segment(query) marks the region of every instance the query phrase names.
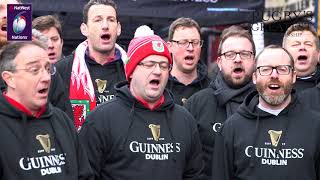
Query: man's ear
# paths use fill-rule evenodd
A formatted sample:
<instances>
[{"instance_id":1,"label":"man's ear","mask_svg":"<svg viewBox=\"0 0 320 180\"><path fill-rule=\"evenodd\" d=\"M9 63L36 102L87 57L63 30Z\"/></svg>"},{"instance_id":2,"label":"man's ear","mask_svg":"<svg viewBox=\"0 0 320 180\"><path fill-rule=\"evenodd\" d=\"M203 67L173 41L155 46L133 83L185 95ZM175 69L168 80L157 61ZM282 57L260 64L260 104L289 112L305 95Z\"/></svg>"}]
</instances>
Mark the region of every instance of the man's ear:
<instances>
[{"instance_id":1,"label":"man's ear","mask_svg":"<svg viewBox=\"0 0 320 180\"><path fill-rule=\"evenodd\" d=\"M16 87L15 82L13 75L13 73L9 71L3 71L1 75L3 80L6 84L7 86L11 88L15 88Z\"/></svg>"},{"instance_id":2,"label":"man's ear","mask_svg":"<svg viewBox=\"0 0 320 180\"><path fill-rule=\"evenodd\" d=\"M117 36L120 36L121 34L121 26L120 22L118 22L117 31Z\"/></svg>"},{"instance_id":3,"label":"man's ear","mask_svg":"<svg viewBox=\"0 0 320 180\"><path fill-rule=\"evenodd\" d=\"M89 33L88 32L88 28L86 24L84 23L82 23L80 27L80 30L82 34L83 35L87 37Z\"/></svg>"},{"instance_id":4,"label":"man's ear","mask_svg":"<svg viewBox=\"0 0 320 180\"><path fill-rule=\"evenodd\" d=\"M296 80L297 74L295 70L293 70L293 76L292 74L293 77L292 84L295 84Z\"/></svg>"},{"instance_id":5,"label":"man's ear","mask_svg":"<svg viewBox=\"0 0 320 180\"><path fill-rule=\"evenodd\" d=\"M173 43L169 41L167 42L166 43L168 48L170 52L171 53L172 53Z\"/></svg>"},{"instance_id":6,"label":"man's ear","mask_svg":"<svg viewBox=\"0 0 320 180\"><path fill-rule=\"evenodd\" d=\"M221 57L217 57L217 58L216 62L218 66L220 71L222 70L222 61Z\"/></svg>"},{"instance_id":7,"label":"man's ear","mask_svg":"<svg viewBox=\"0 0 320 180\"><path fill-rule=\"evenodd\" d=\"M257 80L256 73L257 72L253 72L252 77L253 84L256 84L256 78Z\"/></svg>"}]
</instances>

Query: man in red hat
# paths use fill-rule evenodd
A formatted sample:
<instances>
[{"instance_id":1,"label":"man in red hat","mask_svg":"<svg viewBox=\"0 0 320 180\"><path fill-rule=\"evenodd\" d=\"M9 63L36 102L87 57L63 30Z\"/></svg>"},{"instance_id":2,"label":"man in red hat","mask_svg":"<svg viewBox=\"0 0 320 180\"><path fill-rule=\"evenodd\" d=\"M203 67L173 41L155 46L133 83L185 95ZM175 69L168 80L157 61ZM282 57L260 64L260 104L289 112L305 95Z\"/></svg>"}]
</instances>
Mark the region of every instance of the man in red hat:
<instances>
[{"instance_id":1,"label":"man in red hat","mask_svg":"<svg viewBox=\"0 0 320 180\"><path fill-rule=\"evenodd\" d=\"M153 35L153 31L148 26L142 26L136 33L134 39L130 42L128 50L128 59L125 67L127 82L117 84L116 87L117 94L115 99L99 106L88 116L80 132L80 138L83 142L88 154L90 163L95 173L95 176L101 179L164 179L168 180L197 179L203 167L201 153L201 146L195 121L191 115L185 109L178 105L174 104L173 96L165 89L172 63L172 60L167 45L159 36ZM140 36L148 34L147 36Z\"/></svg>"}]
</instances>

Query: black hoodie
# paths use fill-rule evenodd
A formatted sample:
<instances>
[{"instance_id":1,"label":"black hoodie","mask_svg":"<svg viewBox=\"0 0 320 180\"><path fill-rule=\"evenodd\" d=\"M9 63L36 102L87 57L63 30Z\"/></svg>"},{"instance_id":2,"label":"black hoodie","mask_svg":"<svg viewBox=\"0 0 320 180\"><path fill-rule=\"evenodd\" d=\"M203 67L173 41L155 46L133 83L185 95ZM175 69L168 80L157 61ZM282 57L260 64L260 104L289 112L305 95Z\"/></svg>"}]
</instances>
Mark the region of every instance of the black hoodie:
<instances>
[{"instance_id":1,"label":"black hoodie","mask_svg":"<svg viewBox=\"0 0 320 180\"><path fill-rule=\"evenodd\" d=\"M221 134L216 136L216 147L214 152L213 171L214 179L221 180L271 180L320 180L320 119L320 114L312 111L307 108L300 103L298 99L293 92L290 104L282 110L278 116L273 115L258 108L257 106L259 97L256 91L247 96L244 102L235 114L225 122L221 129Z\"/></svg>"},{"instance_id":2,"label":"black hoodie","mask_svg":"<svg viewBox=\"0 0 320 180\"><path fill-rule=\"evenodd\" d=\"M174 104L172 97L166 90L164 94L166 100L161 106L152 111L146 108L142 105L132 96L126 83L119 83L116 88L117 91L116 98L99 106L88 115L85 123L80 132L80 139L84 142L91 165L95 173L96 179L147 180L168 180L197 179L203 167L200 141L195 122L191 115L182 107ZM152 128L159 125L159 131L155 127L153 133Z\"/></svg>"},{"instance_id":3,"label":"black hoodie","mask_svg":"<svg viewBox=\"0 0 320 180\"><path fill-rule=\"evenodd\" d=\"M115 92L114 85L119 82L125 80L125 75L123 62L121 58L121 54L120 50L116 49L116 56L115 60L109 63L102 65L91 59L88 54L88 51L86 51L85 58L86 63L93 83L97 105L110 100L115 96ZM57 69L61 76L66 90L65 94L69 99L70 91L70 83L74 54L72 54L57 62L56 65ZM96 79L107 80L106 86L102 93L98 92L97 83L94 81L98 80Z\"/></svg>"},{"instance_id":4,"label":"black hoodie","mask_svg":"<svg viewBox=\"0 0 320 180\"><path fill-rule=\"evenodd\" d=\"M207 74L206 66L199 63L197 67L197 78L191 83L187 85L185 85L173 76L170 75L169 78L166 88L170 90L173 94L174 96L174 101L176 104L183 105L190 96L199 91L202 89L207 88L210 82L210 80Z\"/></svg>"},{"instance_id":5,"label":"black hoodie","mask_svg":"<svg viewBox=\"0 0 320 180\"><path fill-rule=\"evenodd\" d=\"M241 88L237 89L233 89L229 87L224 81L220 72L219 72L215 80L206 88L192 95L186 103L185 106L194 117L197 121L199 133L203 148L205 165L204 173L202 179L206 180L210 179L212 170L212 155L215 144L215 135L225 120L233 114L243 101L246 95L254 89L254 86L251 82Z\"/></svg>"},{"instance_id":6,"label":"black hoodie","mask_svg":"<svg viewBox=\"0 0 320 180\"><path fill-rule=\"evenodd\" d=\"M320 108L320 83L318 83L316 87L310 88L303 91L298 94L300 98L302 104L305 106L309 107L314 110L319 112Z\"/></svg>"},{"instance_id":7,"label":"black hoodie","mask_svg":"<svg viewBox=\"0 0 320 180\"><path fill-rule=\"evenodd\" d=\"M50 180L78 180L92 179L93 175L86 155L78 139L76 131L71 120L68 119L67 115L57 108L50 105L47 106L45 112L37 118L29 116L25 113L20 111L14 106L0 93L0 137L1 135L0 145L1 149L0 154L0 179L3 180Z\"/></svg>"},{"instance_id":8,"label":"black hoodie","mask_svg":"<svg viewBox=\"0 0 320 180\"><path fill-rule=\"evenodd\" d=\"M294 88L295 88L297 92L304 91L306 89L312 88L316 86L320 81L320 65L317 65L316 72L312 75L308 77L297 77L296 84L295 82Z\"/></svg>"}]
</instances>

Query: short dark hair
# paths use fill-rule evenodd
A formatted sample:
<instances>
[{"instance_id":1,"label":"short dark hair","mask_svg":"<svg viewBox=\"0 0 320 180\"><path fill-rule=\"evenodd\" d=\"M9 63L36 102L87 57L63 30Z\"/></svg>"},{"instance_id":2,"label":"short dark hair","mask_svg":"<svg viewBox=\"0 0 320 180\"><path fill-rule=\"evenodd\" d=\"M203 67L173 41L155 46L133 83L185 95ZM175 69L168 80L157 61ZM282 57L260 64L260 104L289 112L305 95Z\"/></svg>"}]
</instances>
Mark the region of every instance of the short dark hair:
<instances>
[{"instance_id":1,"label":"short dark hair","mask_svg":"<svg viewBox=\"0 0 320 180\"><path fill-rule=\"evenodd\" d=\"M56 15L47 15L43 16L40 16L36 18L32 21L32 28L36 29L37 30L42 31L50 29L52 27L56 28L59 34L61 39L62 39L62 28L61 23L58 16Z\"/></svg>"},{"instance_id":2,"label":"short dark hair","mask_svg":"<svg viewBox=\"0 0 320 180\"><path fill-rule=\"evenodd\" d=\"M19 53L22 48L28 46L36 46L41 48L45 50L46 52L46 48L42 43L35 41L28 41L20 42L22 41L18 41L16 42L12 42L8 44L3 47L0 53L0 74L5 71L15 71L16 67L14 60Z\"/></svg>"},{"instance_id":3,"label":"short dark hair","mask_svg":"<svg viewBox=\"0 0 320 180\"><path fill-rule=\"evenodd\" d=\"M253 55L255 55L256 54L255 45L251 34L246 30L239 26L233 25L223 30L222 35L221 33L220 40L221 38L218 48L218 55L221 55L222 51L222 48L223 44L226 40L227 39L231 37L238 37L245 38L249 40L252 46Z\"/></svg>"},{"instance_id":4,"label":"short dark hair","mask_svg":"<svg viewBox=\"0 0 320 180\"><path fill-rule=\"evenodd\" d=\"M315 40L315 43L318 50L319 46L319 41L316 30L315 29L313 25L309 22L299 22L301 23L297 23L290 26L285 33L283 38L282 47L286 48L286 43L287 39L293 32L300 31L307 31L311 32Z\"/></svg>"},{"instance_id":5,"label":"short dark hair","mask_svg":"<svg viewBox=\"0 0 320 180\"><path fill-rule=\"evenodd\" d=\"M112 0L91 0L84 6L83 11L83 23L87 23L88 19L88 12L91 6L96 5L105 5L110 6L114 8L116 12L116 18L118 22L118 13L116 3Z\"/></svg>"},{"instance_id":6,"label":"short dark hair","mask_svg":"<svg viewBox=\"0 0 320 180\"><path fill-rule=\"evenodd\" d=\"M270 49L280 49L284 51L289 57L290 61L290 65L291 65L293 69L294 67L294 59L290 53L289 52L289 51L282 47L278 45L277 45L272 44L268 46L263 49L255 58L255 70L257 67L257 63L259 59L259 58L264 51Z\"/></svg>"},{"instance_id":7,"label":"short dark hair","mask_svg":"<svg viewBox=\"0 0 320 180\"><path fill-rule=\"evenodd\" d=\"M180 17L182 18L179 18L172 22L169 28L168 41L172 40L176 29L180 27L186 27L190 28L195 27L197 30L201 38L201 33L199 24L194 20L190 18Z\"/></svg>"}]
</instances>

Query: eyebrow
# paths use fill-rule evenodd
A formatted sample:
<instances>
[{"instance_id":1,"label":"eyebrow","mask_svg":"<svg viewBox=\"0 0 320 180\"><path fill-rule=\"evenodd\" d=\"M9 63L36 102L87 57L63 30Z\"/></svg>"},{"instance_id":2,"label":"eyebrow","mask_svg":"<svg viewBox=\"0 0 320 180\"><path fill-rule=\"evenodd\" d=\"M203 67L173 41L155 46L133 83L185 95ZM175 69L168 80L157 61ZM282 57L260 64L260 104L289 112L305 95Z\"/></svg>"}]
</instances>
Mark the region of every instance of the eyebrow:
<instances>
[{"instance_id":1,"label":"eyebrow","mask_svg":"<svg viewBox=\"0 0 320 180\"><path fill-rule=\"evenodd\" d=\"M93 19L98 18L103 18L105 16L103 15L97 15L93 17ZM112 15L106 16L108 18L112 18L116 19L116 17Z\"/></svg>"},{"instance_id":2,"label":"eyebrow","mask_svg":"<svg viewBox=\"0 0 320 180\"><path fill-rule=\"evenodd\" d=\"M36 64L40 64L39 60L41 59L37 58L36 60L32 60L32 61L25 64L27 66L35 65ZM49 64L51 63L49 62L48 62Z\"/></svg>"}]
</instances>

